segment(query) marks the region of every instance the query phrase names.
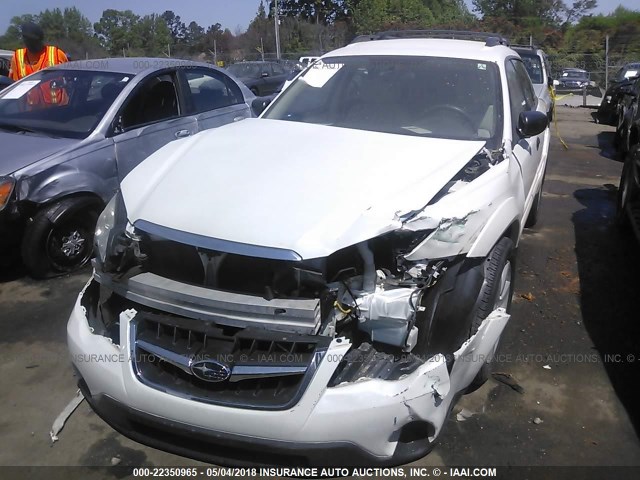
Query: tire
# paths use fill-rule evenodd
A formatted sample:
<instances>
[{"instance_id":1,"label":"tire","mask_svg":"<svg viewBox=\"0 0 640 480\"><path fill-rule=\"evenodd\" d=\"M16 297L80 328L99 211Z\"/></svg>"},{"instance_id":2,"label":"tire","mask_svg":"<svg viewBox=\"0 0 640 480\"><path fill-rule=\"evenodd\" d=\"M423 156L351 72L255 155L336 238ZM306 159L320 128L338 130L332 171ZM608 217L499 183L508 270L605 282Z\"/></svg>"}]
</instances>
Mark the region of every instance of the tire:
<instances>
[{"instance_id":1,"label":"tire","mask_svg":"<svg viewBox=\"0 0 640 480\"><path fill-rule=\"evenodd\" d=\"M616 224L622 231L626 232L630 230L630 222L626 211L627 205L635 199L637 194L636 188L631 170L631 164L634 160L635 156L640 154L640 147L635 146L629 153L623 167L617 195L616 208L616 216L615 218Z\"/></svg>"},{"instance_id":2,"label":"tire","mask_svg":"<svg viewBox=\"0 0 640 480\"><path fill-rule=\"evenodd\" d=\"M29 273L33 278L40 279L47 278L73 272L88 263L92 256L93 250L93 237L96 223L100 210L101 203L95 199L83 197L68 199L46 206L36 213L25 229L21 249L22 259Z\"/></svg>"},{"instance_id":3,"label":"tire","mask_svg":"<svg viewBox=\"0 0 640 480\"><path fill-rule=\"evenodd\" d=\"M514 245L511 239L503 237L494 247L485 261L485 280L482 287L475 317L471 327L470 337L476 333L484 320L497 308L504 308L508 313L511 307L514 285L513 281L515 268ZM489 378L491 371L491 358L485 362L476 376L463 393L470 393L481 387ZM492 352L497 351L497 342Z\"/></svg>"}]
</instances>

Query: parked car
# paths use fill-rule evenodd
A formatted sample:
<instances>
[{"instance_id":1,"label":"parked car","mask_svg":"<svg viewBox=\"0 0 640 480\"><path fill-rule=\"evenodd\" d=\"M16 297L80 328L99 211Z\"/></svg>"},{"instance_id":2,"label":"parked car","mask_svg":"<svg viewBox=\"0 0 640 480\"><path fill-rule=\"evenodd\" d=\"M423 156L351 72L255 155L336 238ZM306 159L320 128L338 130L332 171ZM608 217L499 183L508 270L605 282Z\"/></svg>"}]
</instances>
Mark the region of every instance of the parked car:
<instances>
[{"instance_id":1,"label":"parked car","mask_svg":"<svg viewBox=\"0 0 640 480\"><path fill-rule=\"evenodd\" d=\"M635 79L640 75L640 63L630 63L622 67L611 80L611 84L607 89L599 107L596 117L599 123L608 125L617 126L621 123L620 114L620 100L624 97L623 89L632 84Z\"/></svg>"},{"instance_id":2,"label":"parked car","mask_svg":"<svg viewBox=\"0 0 640 480\"><path fill-rule=\"evenodd\" d=\"M624 82L619 89L619 97L616 118L617 116L617 123L614 143L619 153L626 155L639 140L638 131L640 131L639 104L638 97L640 94L640 77L633 77L636 79Z\"/></svg>"},{"instance_id":3,"label":"parked car","mask_svg":"<svg viewBox=\"0 0 640 480\"><path fill-rule=\"evenodd\" d=\"M10 67L10 63L13 52L8 51L4 50L0 50L0 90L5 88L12 83L12 79L8 78Z\"/></svg>"},{"instance_id":4,"label":"parked car","mask_svg":"<svg viewBox=\"0 0 640 480\"><path fill-rule=\"evenodd\" d=\"M0 76L7 76L9 75L10 67L10 59L0 57Z\"/></svg>"},{"instance_id":5,"label":"parked car","mask_svg":"<svg viewBox=\"0 0 640 480\"><path fill-rule=\"evenodd\" d=\"M564 91L582 91L583 87L588 89L596 86L595 82L591 81L590 77L590 73L585 70L576 68L567 68L562 70L556 89Z\"/></svg>"},{"instance_id":6,"label":"parked car","mask_svg":"<svg viewBox=\"0 0 640 480\"><path fill-rule=\"evenodd\" d=\"M290 78L294 72L275 62L242 62L236 64L230 65L227 70L246 85L256 96L268 96L281 90L285 82Z\"/></svg>"},{"instance_id":7,"label":"parked car","mask_svg":"<svg viewBox=\"0 0 640 480\"><path fill-rule=\"evenodd\" d=\"M640 78L636 78L632 83L621 87L622 97L620 102L622 120L616 131L617 147L625 159L619 186L617 200L617 223L625 230L631 230L640 242L640 105Z\"/></svg>"},{"instance_id":8,"label":"parked car","mask_svg":"<svg viewBox=\"0 0 640 480\"><path fill-rule=\"evenodd\" d=\"M0 165L0 244L5 255L16 247L21 247L22 258L31 275L38 277L71 271L85 264L92 255L94 225L99 213L117 189L120 181L142 160L171 141L251 116L249 104L255 97L250 91L223 71L207 64L159 59L118 58L68 63L37 72L0 92L0 140L3 150L3 160Z\"/></svg>"},{"instance_id":9,"label":"parked car","mask_svg":"<svg viewBox=\"0 0 640 480\"><path fill-rule=\"evenodd\" d=\"M553 79L551 78L550 69L547 56L543 50L534 46L517 46L515 45L511 47L519 54L522 59L531 79L535 92L538 98L545 102L550 122L552 120L554 107L554 102L551 93L553 86Z\"/></svg>"},{"instance_id":10,"label":"parked car","mask_svg":"<svg viewBox=\"0 0 640 480\"><path fill-rule=\"evenodd\" d=\"M315 56L303 56L299 58L299 63L305 68L320 58L321 57Z\"/></svg>"},{"instance_id":11,"label":"parked car","mask_svg":"<svg viewBox=\"0 0 640 480\"><path fill-rule=\"evenodd\" d=\"M9 77L5 76L0 76L0 91L12 84L13 82Z\"/></svg>"},{"instance_id":12,"label":"parked car","mask_svg":"<svg viewBox=\"0 0 640 480\"><path fill-rule=\"evenodd\" d=\"M522 59L499 38L487 36L481 41L424 38L402 39L402 33L385 33L324 55L315 68L307 69L267 107L260 117L199 134L159 149L127 176L97 222L95 273L79 297L68 322L68 342L82 391L92 408L117 430L142 443L218 464L235 464L238 451L252 451L242 461L273 464L389 465L410 462L430 451L459 395L479 387L487 378L493 353L510 315L517 248L523 228L537 221L550 139L547 111L538 100ZM82 362L88 354L104 358L127 351L124 362ZM286 137L286 148L270 148ZM322 139L323 148L307 148Z\"/></svg>"},{"instance_id":13,"label":"parked car","mask_svg":"<svg viewBox=\"0 0 640 480\"><path fill-rule=\"evenodd\" d=\"M625 231L632 231L638 241L640 241L640 143L635 143L630 149L626 156L621 176L617 199L617 210L616 219L619 226Z\"/></svg>"}]
</instances>

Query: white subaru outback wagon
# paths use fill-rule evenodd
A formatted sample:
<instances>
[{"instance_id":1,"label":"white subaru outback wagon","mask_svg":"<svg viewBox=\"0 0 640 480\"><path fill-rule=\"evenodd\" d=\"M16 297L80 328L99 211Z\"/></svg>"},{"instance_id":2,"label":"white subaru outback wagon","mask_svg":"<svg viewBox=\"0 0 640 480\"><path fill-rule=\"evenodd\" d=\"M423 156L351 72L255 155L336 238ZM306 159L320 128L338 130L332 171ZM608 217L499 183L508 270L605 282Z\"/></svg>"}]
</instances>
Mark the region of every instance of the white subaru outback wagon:
<instances>
[{"instance_id":1,"label":"white subaru outback wagon","mask_svg":"<svg viewBox=\"0 0 640 480\"><path fill-rule=\"evenodd\" d=\"M523 228L537 220L549 144L546 107L537 99L522 59L499 37L470 35L465 40L434 38L428 32L384 33L328 53L307 69L257 117L173 142L150 156L124 179L120 190L97 222L94 275L78 298L68 324L68 342L81 389L94 411L115 429L141 443L218 464L394 465L412 461L430 451L458 397L481 385L509 316L517 250Z\"/></svg>"}]
</instances>

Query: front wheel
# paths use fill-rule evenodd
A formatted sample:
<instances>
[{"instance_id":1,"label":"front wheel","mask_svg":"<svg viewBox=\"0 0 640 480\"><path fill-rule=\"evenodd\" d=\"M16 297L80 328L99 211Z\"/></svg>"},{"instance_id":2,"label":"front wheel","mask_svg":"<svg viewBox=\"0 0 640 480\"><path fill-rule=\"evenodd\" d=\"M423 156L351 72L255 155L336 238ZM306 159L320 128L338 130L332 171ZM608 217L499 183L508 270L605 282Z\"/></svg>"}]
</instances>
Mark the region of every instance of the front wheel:
<instances>
[{"instance_id":1,"label":"front wheel","mask_svg":"<svg viewBox=\"0 0 640 480\"><path fill-rule=\"evenodd\" d=\"M499 308L503 308L506 312L510 311L514 287L514 244L509 238L503 237L494 247L485 261L485 280L482 287L479 305L474 323L472 327L471 335L475 334L484 320L494 311ZM485 361L478 373L464 392L469 394L481 387L489 378L491 371L491 360L497 349L498 341L492 348L491 357Z\"/></svg>"},{"instance_id":2,"label":"front wheel","mask_svg":"<svg viewBox=\"0 0 640 480\"><path fill-rule=\"evenodd\" d=\"M90 261L93 251L93 237L99 210L97 202L78 199L68 199L48 206L38 211L26 229L22 243L22 259L30 275L38 279L69 273L80 268Z\"/></svg>"}]
</instances>

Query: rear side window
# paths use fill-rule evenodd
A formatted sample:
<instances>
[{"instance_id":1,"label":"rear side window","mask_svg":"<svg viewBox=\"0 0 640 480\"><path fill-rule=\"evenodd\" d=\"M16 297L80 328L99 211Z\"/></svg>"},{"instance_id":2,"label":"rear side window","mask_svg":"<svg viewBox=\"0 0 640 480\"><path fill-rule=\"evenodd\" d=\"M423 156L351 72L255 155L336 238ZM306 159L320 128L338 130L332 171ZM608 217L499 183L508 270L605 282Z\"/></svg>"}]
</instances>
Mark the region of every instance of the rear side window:
<instances>
[{"instance_id":1,"label":"rear side window","mask_svg":"<svg viewBox=\"0 0 640 480\"><path fill-rule=\"evenodd\" d=\"M197 114L241 103L244 101L239 87L228 77L222 73L209 71L202 69L184 71L188 85L191 97L192 109L192 113Z\"/></svg>"}]
</instances>

